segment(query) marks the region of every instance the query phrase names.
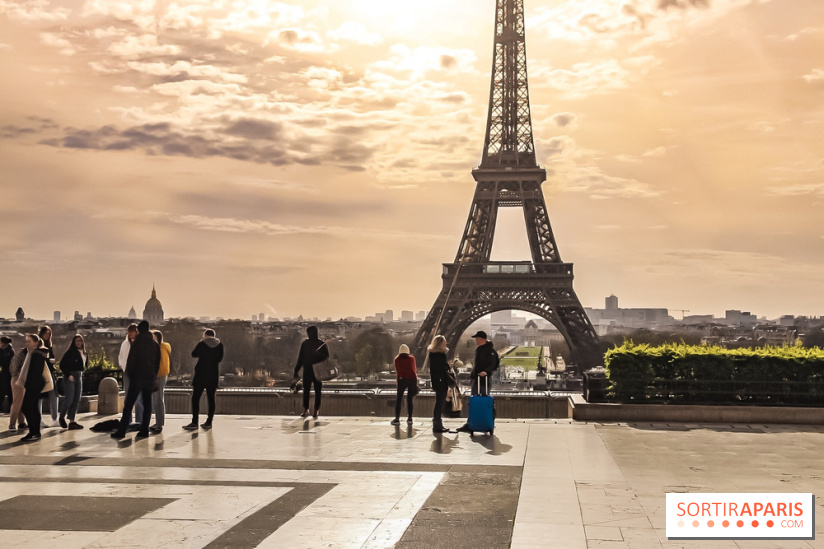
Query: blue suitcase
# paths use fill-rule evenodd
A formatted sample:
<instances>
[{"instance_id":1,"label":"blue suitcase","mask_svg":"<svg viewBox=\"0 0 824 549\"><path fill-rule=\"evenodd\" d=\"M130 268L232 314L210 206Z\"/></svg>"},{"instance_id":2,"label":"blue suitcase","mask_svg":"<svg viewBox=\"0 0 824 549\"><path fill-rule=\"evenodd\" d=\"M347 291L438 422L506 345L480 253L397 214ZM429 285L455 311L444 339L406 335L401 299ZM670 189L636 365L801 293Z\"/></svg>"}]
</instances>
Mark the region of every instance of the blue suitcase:
<instances>
[{"instance_id":1,"label":"blue suitcase","mask_svg":"<svg viewBox=\"0 0 824 549\"><path fill-rule=\"evenodd\" d=\"M478 379L478 396L470 396L469 403L468 419L467 423L472 435L475 432L484 432L492 435L494 431L494 421L495 417L494 410L494 397L488 396L488 380L484 377L487 386L485 391L487 395L481 395L480 386L480 376Z\"/></svg>"}]
</instances>

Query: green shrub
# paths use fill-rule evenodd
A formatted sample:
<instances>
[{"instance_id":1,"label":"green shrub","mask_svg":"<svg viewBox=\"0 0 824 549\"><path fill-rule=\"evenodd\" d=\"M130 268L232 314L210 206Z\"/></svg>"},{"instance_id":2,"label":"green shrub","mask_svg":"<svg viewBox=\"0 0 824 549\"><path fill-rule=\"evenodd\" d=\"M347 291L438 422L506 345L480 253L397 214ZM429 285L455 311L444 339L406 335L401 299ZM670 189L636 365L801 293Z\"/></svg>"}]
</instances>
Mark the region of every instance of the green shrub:
<instances>
[{"instance_id":1,"label":"green shrub","mask_svg":"<svg viewBox=\"0 0 824 549\"><path fill-rule=\"evenodd\" d=\"M612 399L623 402L673 401L689 402L727 402L824 405L824 349L798 346L728 349L716 346L705 346L681 344L641 345L628 341L605 354L606 375L610 382L610 395Z\"/></svg>"}]
</instances>

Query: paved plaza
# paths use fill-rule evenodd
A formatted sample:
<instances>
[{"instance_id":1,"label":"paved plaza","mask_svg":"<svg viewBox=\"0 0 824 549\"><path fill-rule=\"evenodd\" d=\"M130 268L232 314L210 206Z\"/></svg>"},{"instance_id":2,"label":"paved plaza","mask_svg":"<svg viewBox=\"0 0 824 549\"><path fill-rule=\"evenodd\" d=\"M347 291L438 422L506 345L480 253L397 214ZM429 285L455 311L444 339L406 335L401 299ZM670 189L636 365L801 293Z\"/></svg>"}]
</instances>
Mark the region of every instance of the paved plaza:
<instances>
[{"instance_id":1,"label":"paved plaza","mask_svg":"<svg viewBox=\"0 0 824 549\"><path fill-rule=\"evenodd\" d=\"M134 432L120 442L89 430L44 429L41 442L19 444L21 434L4 432L0 437L0 547L161 547L401 548L516 547L594 548L727 547L824 548L824 528L817 526L814 541L666 541L664 512L665 492L813 492L817 497L817 514L820 518L824 485L824 428L769 425L691 425L583 423L566 420L499 420L494 436L458 434L432 436L430 423L419 419L411 426L390 427L387 419L339 417L305 421L295 417L217 416L213 430L183 431L189 416L170 416L163 434L136 440ZM90 415L79 419L88 427L106 418Z\"/></svg>"}]
</instances>

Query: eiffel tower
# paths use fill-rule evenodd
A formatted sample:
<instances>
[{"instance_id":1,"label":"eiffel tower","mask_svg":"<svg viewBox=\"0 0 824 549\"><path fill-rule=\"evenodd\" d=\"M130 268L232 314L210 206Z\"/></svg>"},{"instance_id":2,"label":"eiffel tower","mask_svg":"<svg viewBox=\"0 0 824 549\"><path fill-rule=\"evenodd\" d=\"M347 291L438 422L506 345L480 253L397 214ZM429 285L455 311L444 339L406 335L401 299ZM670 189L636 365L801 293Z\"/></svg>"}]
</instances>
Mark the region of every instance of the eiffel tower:
<instances>
[{"instance_id":1,"label":"eiffel tower","mask_svg":"<svg viewBox=\"0 0 824 549\"><path fill-rule=\"evenodd\" d=\"M416 336L413 349L422 365L426 347L437 333L444 335L450 348L454 349L463 333L473 322L495 311L513 309L535 314L549 321L563 334L579 370L599 364L597 336L573 289L573 265L561 261L540 185L546 180L546 171L537 164L532 131L527 74L524 15L524 0L496 0L495 38L488 120L481 164L471 172L477 185L465 230L454 262L443 264L443 288ZM498 210L502 207L521 207L524 213L532 261L514 262L492 262L490 258Z\"/></svg>"}]
</instances>

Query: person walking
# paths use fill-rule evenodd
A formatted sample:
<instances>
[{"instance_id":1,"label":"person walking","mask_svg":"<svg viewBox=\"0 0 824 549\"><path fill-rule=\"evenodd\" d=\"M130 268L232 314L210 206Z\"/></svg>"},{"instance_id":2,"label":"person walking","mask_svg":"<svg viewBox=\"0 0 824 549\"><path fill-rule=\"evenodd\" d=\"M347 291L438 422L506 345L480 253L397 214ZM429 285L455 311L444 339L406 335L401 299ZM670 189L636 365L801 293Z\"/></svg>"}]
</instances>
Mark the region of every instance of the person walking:
<instances>
[{"instance_id":1,"label":"person walking","mask_svg":"<svg viewBox=\"0 0 824 549\"><path fill-rule=\"evenodd\" d=\"M22 410L27 420L29 432L22 438L20 442L29 442L39 440L41 436L41 420L40 401L41 393L46 385L44 378L44 369L48 368L49 358L49 351L37 334L27 334L26 339L27 351L17 383L23 385L25 389L23 399Z\"/></svg>"},{"instance_id":2,"label":"person walking","mask_svg":"<svg viewBox=\"0 0 824 549\"><path fill-rule=\"evenodd\" d=\"M395 407L395 416L391 423L393 425L399 425L403 397L405 390L407 394L407 424L413 424L413 405L414 397L419 391L415 356L410 354L410 348L405 344L400 345L398 354L394 360L394 366L396 371L397 391L397 395Z\"/></svg>"},{"instance_id":3,"label":"person walking","mask_svg":"<svg viewBox=\"0 0 824 549\"><path fill-rule=\"evenodd\" d=\"M120 367L123 372L123 386L124 394L128 394L130 383L129 377L126 371L127 363L132 343L137 336L138 332L138 324L132 323L127 328L127 338L122 342L119 354L118 361ZM134 412L135 421L142 417L143 413L143 404L141 400L137 400L135 406ZM131 411L128 420L132 423Z\"/></svg>"},{"instance_id":4,"label":"person walking","mask_svg":"<svg viewBox=\"0 0 824 549\"><path fill-rule=\"evenodd\" d=\"M162 432L165 422L165 405L164 392L167 379L170 372L171 354L171 347L168 342L164 342L162 332L157 330L153 331L154 340L160 345L160 365L152 395L152 406L155 416L155 423L149 428L151 432L156 433Z\"/></svg>"},{"instance_id":5,"label":"person walking","mask_svg":"<svg viewBox=\"0 0 824 549\"><path fill-rule=\"evenodd\" d=\"M436 335L428 348L429 358L429 370L432 388L435 393L435 403L433 411L433 434L450 432L443 424L442 416L448 390L450 383L450 366L447 359L448 350L445 337L441 335Z\"/></svg>"},{"instance_id":6,"label":"person walking","mask_svg":"<svg viewBox=\"0 0 824 549\"><path fill-rule=\"evenodd\" d=\"M471 375L471 395L488 395L489 376L498 369L499 363L499 357L492 342L488 340L487 335L484 331L478 331L472 336L476 341L475 358ZM460 432L471 432L468 422L456 430Z\"/></svg>"},{"instance_id":7,"label":"person walking","mask_svg":"<svg viewBox=\"0 0 824 549\"><path fill-rule=\"evenodd\" d=\"M75 334L69 347L60 360L60 367L63 374L63 388L64 394L63 405L60 410L59 422L61 427L73 430L81 429L84 427L75 421L76 414L81 400L83 381L83 374L88 362L88 358L85 346L85 339L79 334ZM68 425L66 420L68 417Z\"/></svg>"},{"instance_id":8,"label":"person walking","mask_svg":"<svg viewBox=\"0 0 824 549\"><path fill-rule=\"evenodd\" d=\"M111 434L112 438L120 439L124 437L130 424L132 409L139 396L143 402L143 410L137 438L144 438L149 436L149 425L151 417L151 410L152 392L160 364L160 348L150 332L149 321L143 320L138 325L138 332L131 344L126 367L126 374L129 379L129 390L126 395L122 417L118 429Z\"/></svg>"},{"instance_id":9,"label":"person walking","mask_svg":"<svg viewBox=\"0 0 824 549\"><path fill-rule=\"evenodd\" d=\"M304 410L300 417L307 418L310 414L309 406L310 394L310 389L314 388L315 395L313 419L318 419L322 394L322 381L317 379L314 375L313 365L329 358L329 351L327 345L318 338L318 329L315 325L306 328L307 339L302 342L294 371L294 378L298 377L300 369L303 368L303 404Z\"/></svg>"},{"instance_id":10,"label":"person walking","mask_svg":"<svg viewBox=\"0 0 824 549\"><path fill-rule=\"evenodd\" d=\"M11 381L11 364L14 358L15 354L11 338L3 335L0 339L0 408L8 395L10 410L14 402L14 398Z\"/></svg>"},{"instance_id":11,"label":"person walking","mask_svg":"<svg viewBox=\"0 0 824 549\"><path fill-rule=\"evenodd\" d=\"M47 426L56 427L59 425L58 420L58 401L57 390L55 380L55 370L54 366L56 362L56 356L54 350L52 338L52 329L47 325L43 325L40 329L38 334L44 346L47 350L48 356L48 366L53 383L53 389L46 394L49 401L49 411L53 422ZM42 400L40 400L38 405L42 416Z\"/></svg>"},{"instance_id":12,"label":"person walking","mask_svg":"<svg viewBox=\"0 0 824 549\"><path fill-rule=\"evenodd\" d=\"M21 370L28 352L27 346L25 345L21 352L16 353L11 362L10 369L13 400L10 410L10 421L9 430L13 431L25 429L27 428L22 411L23 401L25 393L24 382L18 383Z\"/></svg>"},{"instance_id":13,"label":"person walking","mask_svg":"<svg viewBox=\"0 0 824 549\"><path fill-rule=\"evenodd\" d=\"M207 420L200 426L206 429L212 428L215 409L215 395L219 382L219 364L222 360L224 355L224 347L211 328L204 331L204 336L191 353L193 357L198 359L194 369L192 401L192 422L182 428L189 430L198 430L200 396L206 391L208 404L208 413Z\"/></svg>"}]
</instances>

